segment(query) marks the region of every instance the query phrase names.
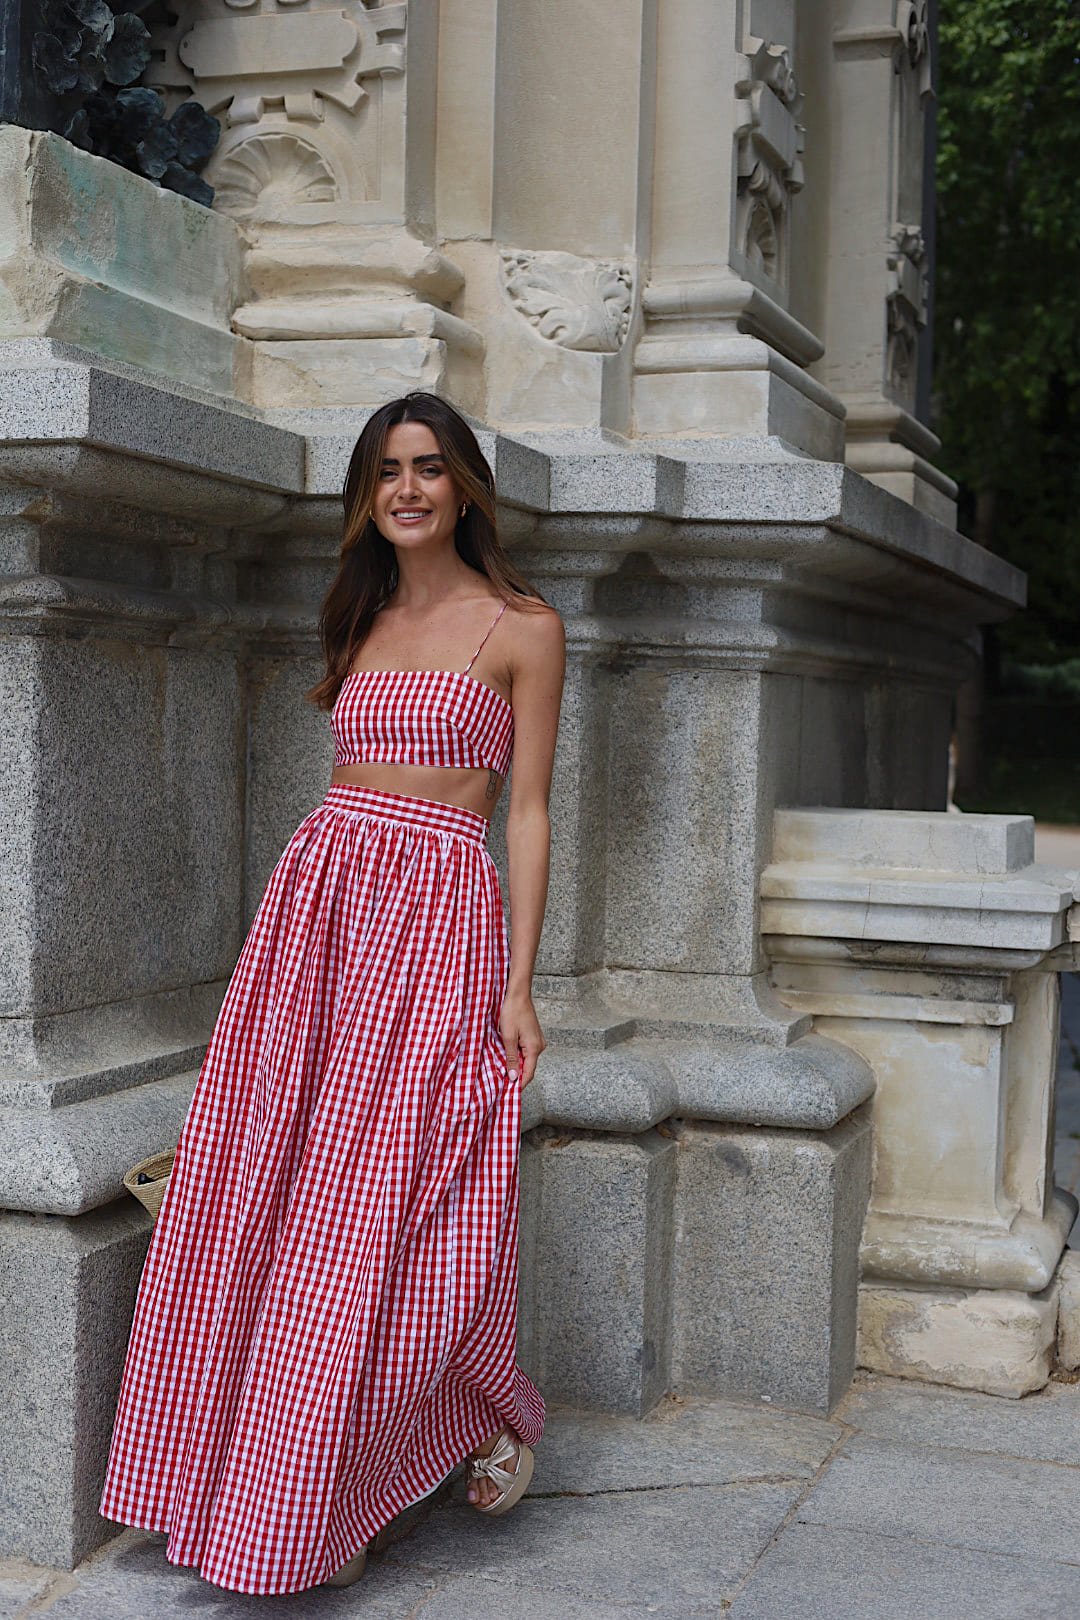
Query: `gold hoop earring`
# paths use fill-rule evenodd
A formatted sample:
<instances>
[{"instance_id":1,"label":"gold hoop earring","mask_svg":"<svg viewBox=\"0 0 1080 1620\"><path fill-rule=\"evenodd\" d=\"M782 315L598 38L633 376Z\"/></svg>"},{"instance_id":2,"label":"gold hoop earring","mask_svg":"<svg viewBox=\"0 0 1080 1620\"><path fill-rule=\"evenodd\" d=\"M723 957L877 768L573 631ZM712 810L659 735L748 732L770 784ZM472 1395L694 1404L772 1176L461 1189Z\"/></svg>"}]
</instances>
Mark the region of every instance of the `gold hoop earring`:
<instances>
[{"instance_id":1,"label":"gold hoop earring","mask_svg":"<svg viewBox=\"0 0 1080 1620\"><path fill-rule=\"evenodd\" d=\"M467 512L468 507L468 503L463 501L460 511L459 517L464 518Z\"/></svg>"}]
</instances>

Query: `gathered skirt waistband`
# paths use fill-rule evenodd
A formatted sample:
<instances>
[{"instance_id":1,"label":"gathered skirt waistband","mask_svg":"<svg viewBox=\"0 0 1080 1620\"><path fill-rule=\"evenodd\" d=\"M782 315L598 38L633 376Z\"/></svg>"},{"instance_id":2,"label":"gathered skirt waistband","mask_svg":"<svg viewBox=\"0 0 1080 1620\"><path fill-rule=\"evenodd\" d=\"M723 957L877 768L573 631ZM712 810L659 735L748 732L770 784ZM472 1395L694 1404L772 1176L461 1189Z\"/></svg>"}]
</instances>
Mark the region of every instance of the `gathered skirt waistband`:
<instances>
[{"instance_id":1,"label":"gathered skirt waistband","mask_svg":"<svg viewBox=\"0 0 1080 1620\"><path fill-rule=\"evenodd\" d=\"M417 796L401 794L351 783L341 783L330 786L323 803L326 808L366 817L373 817L399 822L432 832L462 838L470 842L486 845L489 823L483 816L466 808Z\"/></svg>"}]
</instances>

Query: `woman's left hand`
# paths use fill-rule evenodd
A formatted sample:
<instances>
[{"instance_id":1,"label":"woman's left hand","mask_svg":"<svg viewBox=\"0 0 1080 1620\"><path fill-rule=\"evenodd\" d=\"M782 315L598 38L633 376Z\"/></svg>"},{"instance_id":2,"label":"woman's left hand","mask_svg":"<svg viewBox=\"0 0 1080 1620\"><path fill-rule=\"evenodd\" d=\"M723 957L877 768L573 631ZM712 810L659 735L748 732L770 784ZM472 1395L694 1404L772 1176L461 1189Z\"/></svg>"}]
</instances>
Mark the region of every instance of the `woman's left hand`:
<instances>
[{"instance_id":1,"label":"woman's left hand","mask_svg":"<svg viewBox=\"0 0 1080 1620\"><path fill-rule=\"evenodd\" d=\"M500 1013L499 1028L506 1052L510 1078L514 1080L520 1070L520 1084L523 1089L534 1076L537 1060L546 1045L530 995L508 991L504 997Z\"/></svg>"}]
</instances>

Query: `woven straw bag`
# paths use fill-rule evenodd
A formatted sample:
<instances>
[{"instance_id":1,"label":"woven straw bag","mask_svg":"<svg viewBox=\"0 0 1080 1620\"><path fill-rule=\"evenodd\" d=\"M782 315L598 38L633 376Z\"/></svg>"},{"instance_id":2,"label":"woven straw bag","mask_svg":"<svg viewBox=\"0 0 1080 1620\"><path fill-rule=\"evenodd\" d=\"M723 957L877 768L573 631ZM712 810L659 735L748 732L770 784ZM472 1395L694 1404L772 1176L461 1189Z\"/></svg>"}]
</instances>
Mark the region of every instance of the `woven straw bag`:
<instances>
[{"instance_id":1,"label":"woven straw bag","mask_svg":"<svg viewBox=\"0 0 1080 1620\"><path fill-rule=\"evenodd\" d=\"M175 1148L146 1159L135 1165L123 1178L124 1185L144 1206L156 1221L168 1184L168 1180L175 1156Z\"/></svg>"}]
</instances>

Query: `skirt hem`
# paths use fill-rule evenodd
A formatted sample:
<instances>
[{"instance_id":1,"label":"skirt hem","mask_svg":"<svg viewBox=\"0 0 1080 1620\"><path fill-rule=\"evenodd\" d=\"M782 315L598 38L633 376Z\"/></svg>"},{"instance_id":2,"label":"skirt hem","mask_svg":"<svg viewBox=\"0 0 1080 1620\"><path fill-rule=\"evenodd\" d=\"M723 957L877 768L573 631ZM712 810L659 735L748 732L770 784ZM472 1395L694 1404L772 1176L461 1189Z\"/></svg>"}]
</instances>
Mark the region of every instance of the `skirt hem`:
<instances>
[{"instance_id":1,"label":"skirt hem","mask_svg":"<svg viewBox=\"0 0 1080 1620\"><path fill-rule=\"evenodd\" d=\"M428 1470L416 1470L404 1490L394 1491L390 1488L383 1492L377 1505L373 1504L361 1518L352 1551L327 1559L327 1566L322 1573L294 1584L269 1581L243 1583L232 1578L221 1578L210 1572L214 1565L201 1553L191 1556L173 1556L169 1546L172 1536L168 1513L115 1519L103 1512L102 1516L111 1523L166 1536L165 1559L172 1567L193 1569L205 1581L223 1590L254 1596L288 1595L318 1588L358 1550L407 1509L435 1492L461 1465L474 1448L491 1434L491 1420L486 1418L463 1431L468 1436L465 1453L442 1472L434 1482L422 1486L416 1483L417 1473L427 1476ZM528 1414L522 1410L519 1417L526 1432L520 1437L529 1445L538 1444L543 1423L530 1422Z\"/></svg>"}]
</instances>

